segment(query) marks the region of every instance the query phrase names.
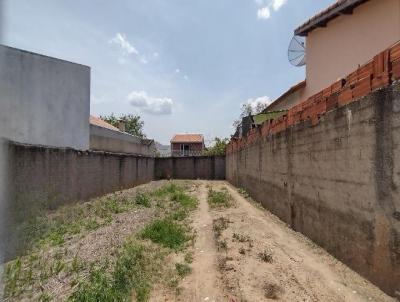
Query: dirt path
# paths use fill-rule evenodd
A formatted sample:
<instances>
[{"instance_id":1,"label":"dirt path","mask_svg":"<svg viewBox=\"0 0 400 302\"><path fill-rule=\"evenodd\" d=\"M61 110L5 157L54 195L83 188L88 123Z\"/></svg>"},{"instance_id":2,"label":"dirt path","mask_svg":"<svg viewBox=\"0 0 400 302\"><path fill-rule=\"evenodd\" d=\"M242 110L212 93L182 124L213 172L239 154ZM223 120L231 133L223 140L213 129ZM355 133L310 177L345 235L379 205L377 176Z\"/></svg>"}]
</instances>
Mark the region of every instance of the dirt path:
<instances>
[{"instance_id":1,"label":"dirt path","mask_svg":"<svg viewBox=\"0 0 400 302\"><path fill-rule=\"evenodd\" d=\"M217 253L213 238L212 219L207 202L207 190L205 182L201 182L197 194L199 201L199 209L195 215L193 222L193 226L197 235L193 257L194 261L192 265L193 272L184 281L181 285L182 289L182 292L177 301L191 301L195 302L200 301L207 301L214 302L227 300L224 296L220 279L219 273L216 268L216 263Z\"/></svg>"},{"instance_id":2,"label":"dirt path","mask_svg":"<svg viewBox=\"0 0 400 302\"><path fill-rule=\"evenodd\" d=\"M271 299L285 301L395 301L377 288L354 272L303 236L290 229L275 216L251 203L240 194L237 189L224 182L210 182L214 189L227 188L236 205L225 210L211 211L214 219L222 217L229 220L228 228L222 232L221 240L225 240L227 244L227 249L219 255L225 259L221 272L221 276L226 288L236 297L236 301L267 301Z\"/></svg>"}]
</instances>

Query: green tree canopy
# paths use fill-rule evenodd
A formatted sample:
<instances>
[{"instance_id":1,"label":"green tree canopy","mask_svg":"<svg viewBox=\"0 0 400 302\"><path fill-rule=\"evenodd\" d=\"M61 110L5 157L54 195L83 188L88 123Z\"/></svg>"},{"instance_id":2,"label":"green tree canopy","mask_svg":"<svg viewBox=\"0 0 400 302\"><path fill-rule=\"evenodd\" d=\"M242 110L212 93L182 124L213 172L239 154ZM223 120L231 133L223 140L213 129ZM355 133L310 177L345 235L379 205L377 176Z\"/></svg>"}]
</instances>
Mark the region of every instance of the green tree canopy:
<instances>
[{"instance_id":1,"label":"green tree canopy","mask_svg":"<svg viewBox=\"0 0 400 302\"><path fill-rule=\"evenodd\" d=\"M108 123L116 127L118 127L118 126L121 121L125 123L125 132L142 138L146 138L146 135L143 133L144 121L142 121L140 116L129 114L124 114L117 117L112 113L111 115L105 116L103 116L99 117Z\"/></svg>"},{"instance_id":2,"label":"green tree canopy","mask_svg":"<svg viewBox=\"0 0 400 302\"><path fill-rule=\"evenodd\" d=\"M229 142L229 139L227 138L222 139L217 137L214 139L214 143L212 147L208 148L203 153L203 155L210 156L221 156L225 155L225 153L226 147Z\"/></svg>"}]
</instances>

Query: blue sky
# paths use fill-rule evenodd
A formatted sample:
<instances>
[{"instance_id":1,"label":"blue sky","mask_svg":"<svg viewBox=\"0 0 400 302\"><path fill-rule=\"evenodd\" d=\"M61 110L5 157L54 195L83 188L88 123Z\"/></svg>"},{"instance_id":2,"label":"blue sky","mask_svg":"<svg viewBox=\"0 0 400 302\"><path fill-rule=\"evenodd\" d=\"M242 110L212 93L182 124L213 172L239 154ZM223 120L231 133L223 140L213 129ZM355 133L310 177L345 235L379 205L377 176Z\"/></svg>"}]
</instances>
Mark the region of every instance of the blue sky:
<instances>
[{"instance_id":1,"label":"blue sky","mask_svg":"<svg viewBox=\"0 0 400 302\"><path fill-rule=\"evenodd\" d=\"M145 123L145 134L167 145L174 133L196 132L202 133L209 139L215 136L226 137L233 133L232 124L240 113L241 104L256 99L264 101L272 100L282 94L286 89L304 78L305 69L291 66L287 59L287 48L295 28L317 12L331 4L333 0L132 0L4 0L4 44L91 66L91 113L96 115L129 113L141 115Z\"/></svg>"}]
</instances>

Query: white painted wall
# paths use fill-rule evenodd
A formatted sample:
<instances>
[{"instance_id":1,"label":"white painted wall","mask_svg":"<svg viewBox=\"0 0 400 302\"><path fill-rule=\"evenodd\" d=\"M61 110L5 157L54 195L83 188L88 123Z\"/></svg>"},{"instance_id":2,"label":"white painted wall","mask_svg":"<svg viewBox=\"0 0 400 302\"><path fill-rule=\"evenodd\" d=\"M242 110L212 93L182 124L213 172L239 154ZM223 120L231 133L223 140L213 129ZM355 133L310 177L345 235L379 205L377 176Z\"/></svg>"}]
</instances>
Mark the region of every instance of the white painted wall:
<instances>
[{"instance_id":1,"label":"white painted wall","mask_svg":"<svg viewBox=\"0 0 400 302\"><path fill-rule=\"evenodd\" d=\"M12 140L23 143L45 145L59 147L70 147L85 150L89 148L89 123L90 101L90 68L85 66L29 52L0 45L0 136Z\"/></svg>"}]
</instances>

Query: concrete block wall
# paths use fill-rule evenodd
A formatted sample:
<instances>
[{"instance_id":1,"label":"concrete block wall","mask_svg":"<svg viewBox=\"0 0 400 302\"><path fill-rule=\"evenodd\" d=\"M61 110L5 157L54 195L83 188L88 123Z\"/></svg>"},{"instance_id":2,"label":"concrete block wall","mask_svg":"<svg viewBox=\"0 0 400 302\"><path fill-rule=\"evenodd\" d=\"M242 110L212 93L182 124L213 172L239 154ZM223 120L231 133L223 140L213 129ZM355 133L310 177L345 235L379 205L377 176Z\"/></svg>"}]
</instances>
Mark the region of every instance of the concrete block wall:
<instances>
[{"instance_id":1,"label":"concrete block wall","mask_svg":"<svg viewBox=\"0 0 400 302\"><path fill-rule=\"evenodd\" d=\"M7 164L2 171L6 171L6 185L8 189L7 196L1 201L1 206L5 227L0 230L0 252L6 260L14 257L23 244L20 239L24 236L20 227L26 220L33 219L41 210L55 209L65 204L88 200L88 199L149 182L154 179L154 158L131 155L89 151L81 151L65 148L56 148L8 143L7 148Z\"/></svg>"},{"instance_id":2,"label":"concrete block wall","mask_svg":"<svg viewBox=\"0 0 400 302\"><path fill-rule=\"evenodd\" d=\"M225 179L225 156L213 157L215 156L207 157L208 156L198 157L195 156L191 157L183 157L161 158L155 158L155 179L205 179L214 180Z\"/></svg>"},{"instance_id":3,"label":"concrete block wall","mask_svg":"<svg viewBox=\"0 0 400 302\"><path fill-rule=\"evenodd\" d=\"M141 156L130 154L114 153L94 151L83 151L67 148L56 148L0 141L0 171L3 176L0 180L1 197L0 202L0 261L11 259L24 249L24 237L26 233L22 227L25 222L35 218L41 211L55 209L65 204L80 202L96 197L149 182L155 179L173 178L180 179L225 179L225 157L166 158L158 158Z\"/></svg>"},{"instance_id":4,"label":"concrete block wall","mask_svg":"<svg viewBox=\"0 0 400 302\"><path fill-rule=\"evenodd\" d=\"M310 121L302 122L275 134L264 135L260 130L235 150L228 152L226 160L226 178L234 185L245 188L252 196L297 231L304 234L389 294L394 295L396 290L400 289L400 85L396 83L391 86L375 92L343 107L329 112L322 116L318 124L314 124Z\"/></svg>"},{"instance_id":5,"label":"concrete block wall","mask_svg":"<svg viewBox=\"0 0 400 302\"><path fill-rule=\"evenodd\" d=\"M152 143L146 143L139 137L134 136L127 133L115 131L102 127L94 125L90 125L90 149L98 151L106 151L116 153L124 153L155 157L156 150L154 142Z\"/></svg>"}]
</instances>

